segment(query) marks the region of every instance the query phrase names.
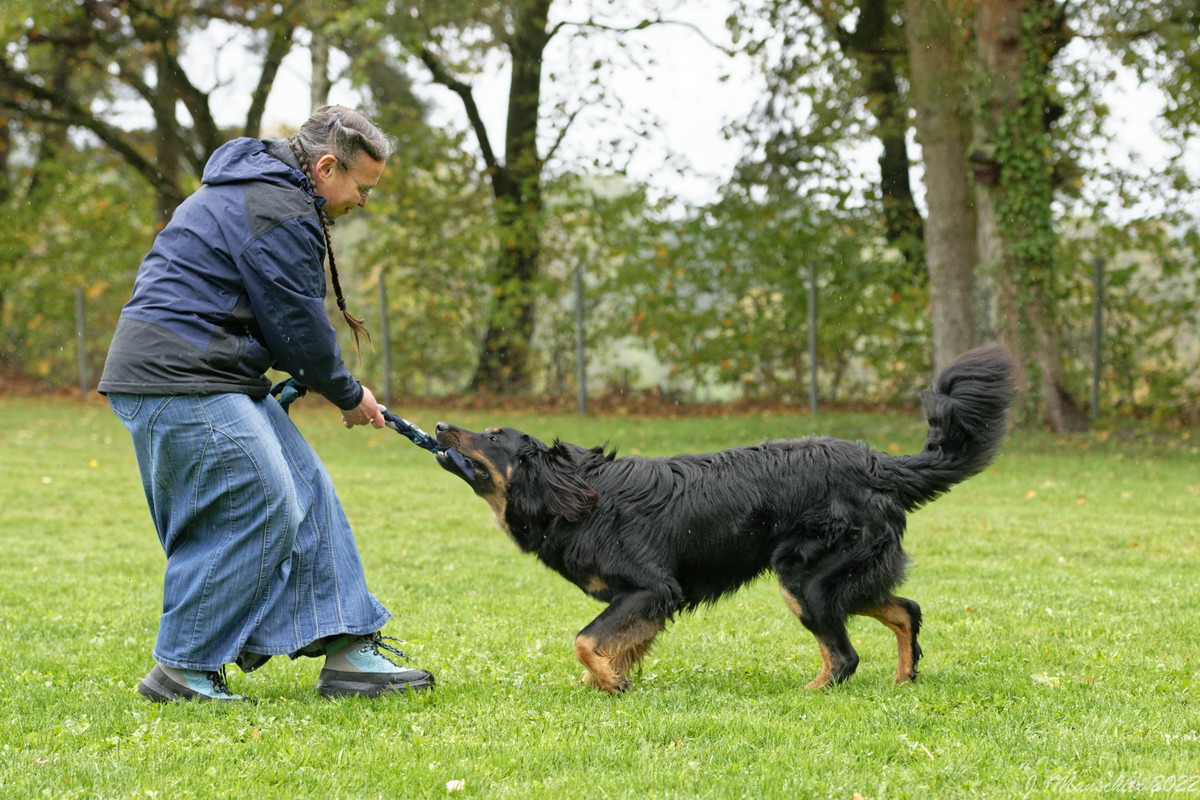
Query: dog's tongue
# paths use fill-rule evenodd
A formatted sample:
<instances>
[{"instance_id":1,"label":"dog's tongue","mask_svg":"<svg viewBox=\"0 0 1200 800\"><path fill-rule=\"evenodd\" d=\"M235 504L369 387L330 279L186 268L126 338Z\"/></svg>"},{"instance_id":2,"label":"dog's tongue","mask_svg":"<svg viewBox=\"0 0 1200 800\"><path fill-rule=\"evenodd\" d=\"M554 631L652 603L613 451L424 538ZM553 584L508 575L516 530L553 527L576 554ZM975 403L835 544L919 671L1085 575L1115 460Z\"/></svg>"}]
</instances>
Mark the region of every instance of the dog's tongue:
<instances>
[{"instance_id":1,"label":"dog's tongue","mask_svg":"<svg viewBox=\"0 0 1200 800\"><path fill-rule=\"evenodd\" d=\"M472 459L462 455L460 452L453 448L448 448L445 452L462 474L469 480L475 477L474 463Z\"/></svg>"}]
</instances>

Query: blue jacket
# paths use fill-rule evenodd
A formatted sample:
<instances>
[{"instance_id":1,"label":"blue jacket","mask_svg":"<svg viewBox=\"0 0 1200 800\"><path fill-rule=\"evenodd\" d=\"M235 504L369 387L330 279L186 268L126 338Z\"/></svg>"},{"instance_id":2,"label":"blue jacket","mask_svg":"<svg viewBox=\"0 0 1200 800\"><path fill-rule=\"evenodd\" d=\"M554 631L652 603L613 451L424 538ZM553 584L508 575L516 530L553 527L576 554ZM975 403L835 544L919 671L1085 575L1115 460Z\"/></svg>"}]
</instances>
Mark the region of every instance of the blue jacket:
<instances>
[{"instance_id":1,"label":"blue jacket","mask_svg":"<svg viewBox=\"0 0 1200 800\"><path fill-rule=\"evenodd\" d=\"M102 393L161 394L206 394L234 392L265 398L271 385L264 373L271 367L287 372L346 411L360 404L364 391L345 366L325 309L325 243L317 209L326 201L315 194L286 141L238 138L215 150L202 175L203 186L178 207L140 266L131 298L122 310L98 388Z\"/></svg>"}]
</instances>

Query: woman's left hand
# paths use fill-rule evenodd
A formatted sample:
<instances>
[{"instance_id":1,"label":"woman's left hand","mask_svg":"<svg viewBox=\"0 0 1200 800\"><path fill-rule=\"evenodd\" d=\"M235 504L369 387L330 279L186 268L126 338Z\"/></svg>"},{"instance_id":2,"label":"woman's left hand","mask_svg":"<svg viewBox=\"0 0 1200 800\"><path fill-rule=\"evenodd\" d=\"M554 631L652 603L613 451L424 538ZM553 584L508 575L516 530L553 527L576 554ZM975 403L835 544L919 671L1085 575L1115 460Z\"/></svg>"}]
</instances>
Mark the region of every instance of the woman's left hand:
<instances>
[{"instance_id":1,"label":"woman's left hand","mask_svg":"<svg viewBox=\"0 0 1200 800\"><path fill-rule=\"evenodd\" d=\"M386 424L379 405L370 389L363 385L363 396L358 406L354 409L342 411L343 425L347 428L351 428L357 425L369 424L376 428L383 428Z\"/></svg>"}]
</instances>

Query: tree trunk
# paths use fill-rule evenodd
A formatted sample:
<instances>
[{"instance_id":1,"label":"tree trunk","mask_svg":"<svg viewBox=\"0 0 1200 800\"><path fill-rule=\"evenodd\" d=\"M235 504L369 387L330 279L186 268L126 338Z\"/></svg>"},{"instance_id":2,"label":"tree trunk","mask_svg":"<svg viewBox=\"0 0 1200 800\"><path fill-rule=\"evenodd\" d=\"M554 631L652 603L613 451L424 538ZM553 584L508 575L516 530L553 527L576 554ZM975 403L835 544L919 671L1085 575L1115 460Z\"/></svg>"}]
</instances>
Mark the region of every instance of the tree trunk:
<instances>
[{"instance_id":1,"label":"tree trunk","mask_svg":"<svg viewBox=\"0 0 1200 800\"><path fill-rule=\"evenodd\" d=\"M1022 363L1023 390L1038 398L1038 410L1048 427L1058 432L1087 429L1086 418L1066 387L1059 334L1056 323L1055 260L1056 239L1051 210L1053 187L1046 155L1049 145L1046 118L1046 72L1049 62L1065 42L1062 9L1052 0L980 0L977 12L977 38L980 59L987 79L988 95L979 130L988 135L975 158L987 180L981 189L988 201L980 203L980 227L994 234L988 237L990 255L996 267L1004 331L1002 338Z\"/></svg>"},{"instance_id":2,"label":"tree trunk","mask_svg":"<svg viewBox=\"0 0 1200 800\"><path fill-rule=\"evenodd\" d=\"M11 134L8 116L0 115L0 204L4 203L8 198L10 188L9 167L9 160L11 148Z\"/></svg>"},{"instance_id":3,"label":"tree trunk","mask_svg":"<svg viewBox=\"0 0 1200 800\"><path fill-rule=\"evenodd\" d=\"M172 71L169 47L173 49L174 41L164 37L156 63L157 81L153 110L155 121L156 165L160 174L171 184L179 186L180 153L177 130L176 103L179 96L174 75ZM168 223L179 201L178 197L160 190L156 195L156 226L160 230Z\"/></svg>"},{"instance_id":4,"label":"tree trunk","mask_svg":"<svg viewBox=\"0 0 1200 800\"><path fill-rule=\"evenodd\" d=\"M268 35L268 45L260 72L258 81L251 95L251 104L247 114L243 135L250 138L259 138L266 103L283 59L288 55L292 45L293 26L286 20L281 20L270 29Z\"/></svg>"},{"instance_id":5,"label":"tree trunk","mask_svg":"<svg viewBox=\"0 0 1200 800\"><path fill-rule=\"evenodd\" d=\"M510 44L512 64L503 170L494 170L492 175L500 237L494 293L494 303L477 369L470 385L473 391L497 394L523 394L531 390L530 349L534 324L534 304L541 246L542 211L541 180L542 163L537 150L538 115L540 103L542 54L548 40L547 30L548 12L551 0L525 0L516 4L513 33Z\"/></svg>"},{"instance_id":6,"label":"tree trunk","mask_svg":"<svg viewBox=\"0 0 1200 800\"><path fill-rule=\"evenodd\" d=\"M9 161L11 149L11 132L9 120L7 116L0 114L0 208L8 201L11 189L11 183L9 173ZM4 366L4 351L9 340L7 328L4 323L6 316L6 298L5 287L8 281L3 272L12 268L12 262L15 255L9 248L4 260L0 262L0 367Z\"/></svg>"},{"instance_id":7,"label":"tree trunk","mask_svg":"<svg viewBox=\"0 0 1200 800\"><path fill-rule=\"evenodd\" d=\"M904 35L893 13L893 0L859 0L859 14L856 29L847 39L848 49L855 60L863 77L867 106L876 120L874 134L883 148L879 157L881 201L886 234L889 242L901 251L919 279L924 278L923 220L913 197L909 173L910 161L907 145L908 109L902 97L897 77L895 48Z\"/></svg>"},{"instance_id":8,"label":"tree trunk","mask_svg":"<svg viewBox=\"0 0 1200 800\"><path fill-rule=\"evenodd\" d=\"M974 275L977 262L976 219L968 168L968 152L971 135L971 116L965 82L968 72L959 24L945 0L906 0L906 32L910 69L912 102L916 112L916 140L922 145L928 213L924 229L925 255L929 274L933 332L933 363L935 372L940 372L960 353L978 344L974 317Z\"/></svg>"},{"instance_id":9,"label":"tree trunk","mask_svg":"<svg viewBox=\"0 0 1200 800\"><path fill-rule=\"evenodd\" d=\"M329 38L322 32L314 29L310 46L312 72L310 101L312 110L327 105L331 84L329 73L329 65L330 45Z\"/></svg>"}]
</instances>

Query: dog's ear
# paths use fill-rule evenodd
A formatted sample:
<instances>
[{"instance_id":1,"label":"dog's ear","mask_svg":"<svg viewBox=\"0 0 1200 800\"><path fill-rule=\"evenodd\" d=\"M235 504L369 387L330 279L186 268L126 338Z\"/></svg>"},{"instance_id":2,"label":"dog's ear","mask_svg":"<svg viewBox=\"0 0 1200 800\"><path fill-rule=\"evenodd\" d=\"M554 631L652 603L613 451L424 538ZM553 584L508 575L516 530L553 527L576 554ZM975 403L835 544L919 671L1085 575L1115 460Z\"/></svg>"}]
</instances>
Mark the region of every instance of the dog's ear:
<instances>
[{"instance_id":1,"label":"dog's ear","mask_svg":"<svg viewBox=\"0 0 1200 800\"><path fill-rule=\"evenodd\" d=\"M580 475L579 464L569 446L555 440L552 447L527 448L522 451L508 488L508 504L510 512L527 521L545 524L557 519L569 522L577 522L588 514L598 502L598 493Z\"/></svg>"}]
</instances>

